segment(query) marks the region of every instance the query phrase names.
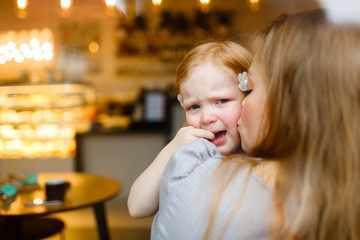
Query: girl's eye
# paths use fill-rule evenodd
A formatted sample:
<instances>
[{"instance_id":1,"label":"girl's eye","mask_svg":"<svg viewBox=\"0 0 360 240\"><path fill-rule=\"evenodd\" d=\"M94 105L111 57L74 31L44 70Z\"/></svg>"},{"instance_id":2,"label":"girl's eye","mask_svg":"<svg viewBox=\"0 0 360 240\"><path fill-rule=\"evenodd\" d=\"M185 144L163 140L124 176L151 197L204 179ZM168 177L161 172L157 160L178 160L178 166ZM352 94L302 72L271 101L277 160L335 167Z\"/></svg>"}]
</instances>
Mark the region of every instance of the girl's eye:
<instances>
[{"instance_id":1,"label":"girl's eye","mask_svg":"<svg viewBox=\"0 0 360 240\"><path fill-rule=\"evenodd\" d=\"M229 99L222 99L218 100L218 102L219 104L223 104L229 101L227 100Z\"/></svg>"},{"instance_id":2,"label":"girl's eye","mask_svg":"<svg viewBox=\"0 0 360 240\"><path fill-rule=\"evenodd\" d=\"M189 110L195 110L201 107L198 105L193 105L189 107Z\"/></svg>"}]
</instances>

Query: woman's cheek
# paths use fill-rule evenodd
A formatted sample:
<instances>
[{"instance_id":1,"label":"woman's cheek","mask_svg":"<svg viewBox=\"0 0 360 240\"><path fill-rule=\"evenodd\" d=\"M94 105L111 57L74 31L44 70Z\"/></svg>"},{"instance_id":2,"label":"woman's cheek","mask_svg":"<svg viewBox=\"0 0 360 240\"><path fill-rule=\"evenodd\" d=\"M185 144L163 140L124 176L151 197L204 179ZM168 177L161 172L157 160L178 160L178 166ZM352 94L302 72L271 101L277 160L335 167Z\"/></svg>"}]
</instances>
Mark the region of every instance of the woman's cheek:
<instances>
[{"instance_id":1,"label":"woman's cheek","mask_svg":"<svg viewBox=\"0 0 360 240\"><path fill-rule=\"evenodd\" d=\"M244 138L246 138L248 146L250 149L254 147L258 144L263 135L262 131L261 133L262 125L266 122L265 119L265 107L264 103L265 103L264 99L262 97L258 97L255 101L248 101L243 107L242 115L243 121L244 134L245 134Z\"/></svg>"},{"instance_id":2,"label":"woman's cheek","mask_svg":"<svg viewBox=\"0 0 360 240\"><path fill-rule=\"evenodd\" d=\"M249 117L247 108L245 107L243 107L241 113L241 118L240 125L241 123L242 134L248 135L245 133L247 133L249 128L250 128L249 123L248 117Z\"/></svg>"},{"instance_id":3,"label":"woman's cheek","mask_svg":"<svg viewBox=\"0 0 360 240\"><path fill-rule=\"evenodd\" d=\"M239 121L241 131L240 134L243 140L242 144L245 151L249 151L254 145L257 134L257 128L256 130L257 121L256 117L253 115L256 113L256 109L255 112L253 108L249 103L243 104L243 105L241 113L240 122Z\"/></svg>"}]
</instances>

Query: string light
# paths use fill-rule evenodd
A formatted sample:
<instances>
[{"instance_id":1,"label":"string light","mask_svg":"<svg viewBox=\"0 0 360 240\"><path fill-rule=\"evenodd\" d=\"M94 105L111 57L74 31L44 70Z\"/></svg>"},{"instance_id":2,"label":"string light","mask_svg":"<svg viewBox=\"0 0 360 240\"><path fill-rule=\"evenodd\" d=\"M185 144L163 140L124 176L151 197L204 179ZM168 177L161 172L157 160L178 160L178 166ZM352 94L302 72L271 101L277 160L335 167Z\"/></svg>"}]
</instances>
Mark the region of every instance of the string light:
<instances>
[{"instance_id":1,"label":"string light","mask_svg":"<svg viewBox=\"0 0 360 240\"><path fill-rule=\"evenodd\" d=\"M14 32L10 33L9 32L1 33L0 31L0 39L5 39L2 41L0 41L0 64L4 64L13 60L18 63L23 63L27 59L32 59L39 62L44 60L49 61L53 59L53 40L52 32L48 29L44 29L40 31L36 30L32 30L29 32L23 31L18 33Z\"/></svg>"}]
</instances>

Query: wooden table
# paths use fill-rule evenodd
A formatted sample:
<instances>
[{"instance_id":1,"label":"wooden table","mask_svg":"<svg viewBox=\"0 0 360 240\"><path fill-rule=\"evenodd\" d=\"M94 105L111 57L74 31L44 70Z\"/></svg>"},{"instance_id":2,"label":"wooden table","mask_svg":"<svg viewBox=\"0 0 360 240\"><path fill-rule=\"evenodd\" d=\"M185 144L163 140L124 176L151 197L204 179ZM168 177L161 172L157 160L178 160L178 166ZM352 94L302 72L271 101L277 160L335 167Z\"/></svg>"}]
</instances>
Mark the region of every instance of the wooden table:
<instances>
[{"instance_id":1,"label":"wooden table","mask_svg":"<svg viewBox=\"0 0 360 240\"><path fill-rule=\"evenodd\" d=\"M14 199L0 200L0 220L3 222L15 222L25 217L29 217L40 216L58 212L66 211L88 207L93 207L95 213L100 240L105 240L109 239L108 227L107 224L104 203L114 197L120 192L122 185L115 180L106 177L74 172L65 172L63 173L38 173L38 182L40 188L28 191L18 193ZM37 198L45 200L45 182L52 178L63 178L70 182L71 186L66 193L64 202L60 205L54 206L44 206L26 207L25 202L31 202Z\"/></svg>"}]
</instances>

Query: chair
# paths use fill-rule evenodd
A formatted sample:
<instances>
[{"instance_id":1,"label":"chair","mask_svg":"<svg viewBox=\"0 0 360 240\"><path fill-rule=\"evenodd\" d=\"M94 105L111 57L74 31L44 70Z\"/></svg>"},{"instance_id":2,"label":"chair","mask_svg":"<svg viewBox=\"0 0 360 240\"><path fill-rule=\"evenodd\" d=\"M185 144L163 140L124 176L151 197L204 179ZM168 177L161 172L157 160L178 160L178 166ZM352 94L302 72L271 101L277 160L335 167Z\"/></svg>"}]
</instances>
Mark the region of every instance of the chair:
<instances>
[{"instance_id":1,"label":"chair","mask_svg":"<svg viewBox=\"0 0 360 240\"><path fill-rule=\"evenodd\" d=\"M57 233L59 233L61 239L65 239L63 237L62 230L63 230L65 226L64 222L59 219L55 218L28 218L21 221L21 239L24 240L37 240L49 237Z\"/></svg>"}]
</instances>

